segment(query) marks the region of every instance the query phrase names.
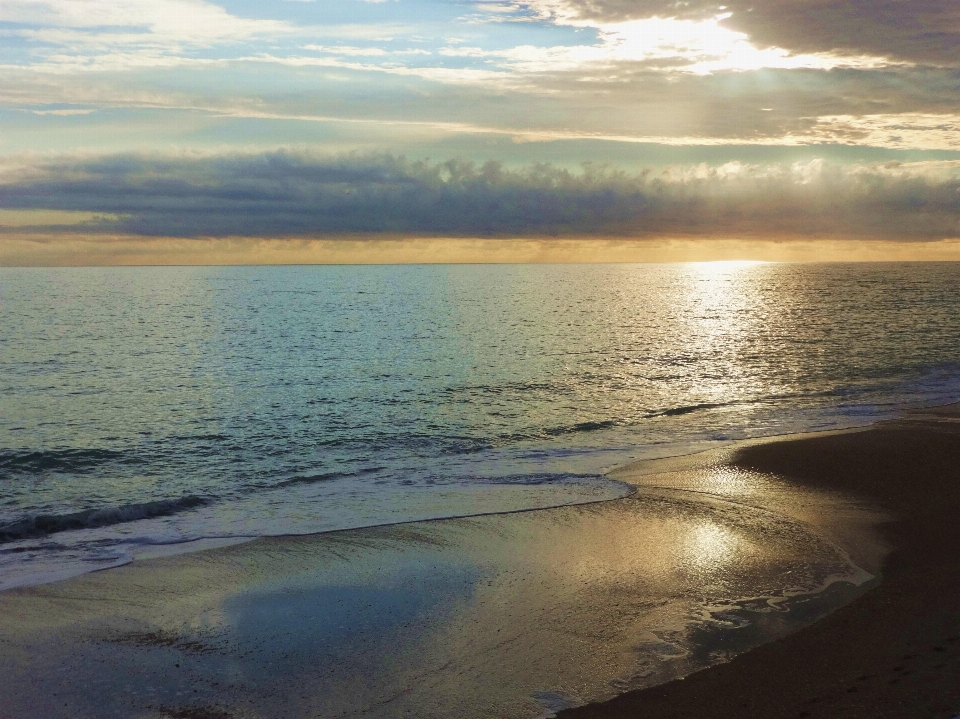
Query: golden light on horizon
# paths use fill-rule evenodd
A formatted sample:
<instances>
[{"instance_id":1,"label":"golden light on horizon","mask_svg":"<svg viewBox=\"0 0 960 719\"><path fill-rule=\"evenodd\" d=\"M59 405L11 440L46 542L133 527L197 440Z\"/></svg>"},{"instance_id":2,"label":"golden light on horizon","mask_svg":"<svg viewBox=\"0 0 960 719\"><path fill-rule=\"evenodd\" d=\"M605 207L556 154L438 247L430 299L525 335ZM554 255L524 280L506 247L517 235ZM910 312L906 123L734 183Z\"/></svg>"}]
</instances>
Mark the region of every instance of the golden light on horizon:
<instances>
[{"instance_id":1,"label":"golden light on horizon","mask_svg":"<svg viewBox=\"0 0 960 719\"><path fill-rule=\"evenodd\" d=\"M702 271L710 273L717 273L725 271L738 269L777 262L776 260L708 260L706 261L694 262Z\"/></svg>"},{"instance_id":2,"label":"golden light on horizon","mask_svg":"<svg viewBox=\"0 0 960 719\"><path fill-rule=\"evenodd\" d=\"M701 264L703 273L714 274L772 262L855 262L960 261L960 239L914 242L851 240L687 238L638 239L634 238L491 238L367 236L315 238L205 237L196 238L95 234L52 234L12 232L0 235L0 266L243 265L330 264L645 263L689 262Z\"/></svg>"}]
</instances>

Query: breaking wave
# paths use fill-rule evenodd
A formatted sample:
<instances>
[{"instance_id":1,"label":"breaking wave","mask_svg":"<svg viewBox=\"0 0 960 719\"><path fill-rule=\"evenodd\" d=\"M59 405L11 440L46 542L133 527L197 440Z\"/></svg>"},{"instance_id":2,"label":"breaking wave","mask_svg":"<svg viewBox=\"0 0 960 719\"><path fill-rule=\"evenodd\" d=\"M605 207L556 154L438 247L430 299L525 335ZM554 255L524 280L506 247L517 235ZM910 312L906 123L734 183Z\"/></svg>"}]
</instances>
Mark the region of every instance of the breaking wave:
<instances>
[{"instance_id":1,"label":"breaking wave","mask_svg":"<svg viewBox=\"0 0 960 719\"><path fill-rule=\"evenodd\" d=\"M61 531L94 528L120 524L133 521L171 515L184 510L204 505L207 501L199 497L191 495L180 498L128 505L117 507L99 508L64 514L34 515L6 525L0 525L0 543L47 536Z\"/></svg>"},{"instance_id":2,"label":"breaking wave","mask_svg":"<svg viewBox=\"0 0 960 719\"><path fill-rule=\"evenodd\" d=\"M32 474L46 472L60 472L81 473L93 470L106 463L129 460L126 453L107 449L87 449L72 448L68 449L40 450L16 450L0 451L0 474Z\"/></svg>"}]
</instances>

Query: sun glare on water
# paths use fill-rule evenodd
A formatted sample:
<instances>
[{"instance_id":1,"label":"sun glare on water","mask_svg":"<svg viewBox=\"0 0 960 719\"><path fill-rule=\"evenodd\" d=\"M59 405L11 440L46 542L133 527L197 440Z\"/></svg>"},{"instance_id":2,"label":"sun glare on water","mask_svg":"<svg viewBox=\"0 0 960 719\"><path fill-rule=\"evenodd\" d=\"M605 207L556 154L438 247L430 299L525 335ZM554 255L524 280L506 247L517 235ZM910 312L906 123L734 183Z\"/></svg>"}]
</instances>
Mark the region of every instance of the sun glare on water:
<instances>
[{"instance_id":1,"label":"sun glare on water","mask_svg":"<svg viewBox=\"0 0 960 719\"><path fill-rule=\"evenodd\" d=\"M758 265L769 264L769 262L764 260L716 260L712 261L706 261L693 263L699 270L706 272L719 272L727 270L744 268Z\"/></svg>"}]
</instances>

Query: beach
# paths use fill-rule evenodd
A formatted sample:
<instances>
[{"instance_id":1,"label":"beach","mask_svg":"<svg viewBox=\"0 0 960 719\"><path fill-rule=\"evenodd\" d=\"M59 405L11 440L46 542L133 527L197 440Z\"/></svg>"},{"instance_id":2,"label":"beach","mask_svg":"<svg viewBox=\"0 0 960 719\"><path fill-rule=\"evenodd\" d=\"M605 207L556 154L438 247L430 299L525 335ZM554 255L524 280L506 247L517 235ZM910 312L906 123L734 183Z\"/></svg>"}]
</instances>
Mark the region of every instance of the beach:
<instances>
[{"instance_id":1,"label":"beach","mask_svg":"<svg viewBox=\"0 0 960 719\"><path fill-rule=\"evenodd\" d=\"M709 701L690 689L813 633L840 638L841 649L789 650L784 657L826 673L803 681L817 698L827 676L852 687L835 663L863 645L872 662L886 655L831 625L848 610L886 648L874 619L856 614L897 585L917 606L890 609L892 630L916 634L912 618L940 617L934 583L949 583L953 501L949 493L955 422L950 409L903 415L906 410L956 400L955 329L960 323L953 265L632 266L175 268L4 271L6 292L0 449L0 718L173 719L394 719L534 719L565 711L634 713L664 691L666 711L741 716L743 701L758 701L757 716L776 715L746 679L722 680ZM804 677L798 668L761 659L759 672L778 666L768 697L798 715L811 709L778 683ZM930 653L949 658L953 644L930 634ZM917 330L917 306L926 306L933 325ZM866 679L840 698L851 702L870 687ZM611 287L620 293L616 311L607 312ZM857 668L852 680L880 672Z\"/></svg>"},{"instance_id":2,"label":"beach","mask_svg":"<svg viewBox=\"0 0 960 719\"><path fill-rule=\"evenodd\" d=\"M0 593L0 678L4 687L3 717L120 717L218 719L254 717L434 717L637 716L691 716L795 716L821 709L831 716L896 716L918 716L917 709L946 717L956 685L957 627L951 595L950 489L941 495L908 480L914 468L948 479L957 455L952 414L942 411L876 427L789 440L760 440L708 453L629 465L611 474L637 488L633 496L593 504L386 526L309 536L272 538L171 557L159 557L65 581ZM886 480L843 484L835 479L858 476L850 462ZM915 522L934 510L942 521Z\"/></svg>"},{"instance_id":3,"label":"beach","mask_svg":"<svg viewBox=\"0 0 960 719\"><path fill-rule=\"evenodd\" d=\"M0 669L0 719L883 719L960 719L960 2L831 0L633 2L621 0L0 0Z\"/></svg>"},{"instance_id":4,"label":"beach","mask_svg":"<svg viewBox=\"0 0 960 719\"><path fill-rule=\"evenodd\" d=\"M954 405L910 413L900 420L884 422L863 431L767 443L745 448L731 460L735 466L780 474L800 486L843 491L867 498L889 511L891 518L881 529L892 550L882 565L882 581L863 596L797 633L739 656L730 662L648 690L624 695L606 703L574 709L559 715L565 719L585 717L739 717L743 719L782 717L955 717L960 711L960 571L957 559L960 541L956 523L960 498L960 407Z\"/></svg>"}]
</instances>

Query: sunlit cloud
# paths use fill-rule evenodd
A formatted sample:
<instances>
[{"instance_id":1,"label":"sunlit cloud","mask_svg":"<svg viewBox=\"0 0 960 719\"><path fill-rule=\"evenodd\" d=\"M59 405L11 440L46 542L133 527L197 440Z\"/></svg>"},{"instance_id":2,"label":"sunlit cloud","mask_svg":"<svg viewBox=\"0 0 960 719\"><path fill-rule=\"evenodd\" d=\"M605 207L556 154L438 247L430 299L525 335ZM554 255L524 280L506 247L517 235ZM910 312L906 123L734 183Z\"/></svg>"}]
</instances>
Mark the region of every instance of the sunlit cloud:
<instances>
[{"instance_id":1,"label":"sunlit cloud","mask_svg":"<svg viewBox=\"0 0 960 719\"><path fill-rule=\"evenodd\" d=\"M504 83L511 79L502 73L492 70L473 68L419 67L409 67L397 62L379 64L368 62L361 62L329 56L320 57L306 56L293 56L281 57L267 54L237 58L234 62L257 63L266 63L297 67L337 68L362 72L373 72L421 78L443 83L457 84Z\"/></svg>"},{"instance_id":2,"label":"sunlit cloud","mask_svg":"<svg viewBox=\"0 0 960 719\"><path fill-rule=\"evenodd\" d=\"M122 218L118 215L92 212L42 209L0 209L0 228L70 227L74 229L78 226L118 222Z\"/></svg>"},{"instance_id":3,"label":"sunlit cloud","mask_svg":"<svg viewBox=\"0 0 960 719\"><path fill-rule=\"evenodd\" d=\"M417 48L411 49L389 50L378 47L362 47L347 45L324 45L308 44L303 46L303 50L308 50L336 55L348 56L371 57L414 55L429 55L433 54L431 51Z\"/></svg>"},{"instance_id":4,"label":"sunlit cloud","mask_svg":"<svg viewBox=\"0 0 960 719\"><path fill-rule=\"evenodd\" d=\"M892 114L824 116L816 118L817 123L811 132L811 138L826 142L852 143L893 148L950 149L960 150L960 113L950 114L902 113Z\"/></svg>"},{"instance_id":5,"label":"sunlit cloud","mask_svg":"<svg viewBox=\"0 0 960 719\"><path fill-rule=\"evenodd\" d=\"M511 0L508 4L518 12L526 12L543 19L573 25L605 26L652 18L666 18L696 22L720 18L724 26L747 35L756 47L782 48L794 54L827 52L846 57L876 57L898 62L923 62L953 66L960 64L960 8L953 2L878 2L874 0L824 0L813 6L805 0L781 0L756 4L754 0L542 0Z\"/></svg>"},{"instance_id":6,"label":"sunlit cloud","mask_svg":"<svg viewBox=\"0 0 960 719\"><path fill-rule=\"evenodd\" d=\"M231 15L224 8L204 0L4 0L0 5L0 22L40 26L42 29L26 29L19 31L23 36L51 43L82 42L112 44L128 44L146 41L173 42L206 45L227 40L234 41L262 35L288 32L292 29L288 23L272 20L250 20ZM114 28L138 28L139 32L118 33Z\"/></svg>"},{"instance_id":7,"label":"sunlit cloud","mask_svg":"<svg viewBox=\"0 0 960 719\"><path fill-rule=\"evenodd\" d=\"M62 109L32 110L30 112L35 115L43 116L45 115L62 116L87 115L96 112L96 110L87 108L83 109L79 108L63 108Z\"/></svg>"},{"instance_id":8,"label":"sunlit cloud","mask_svg":"<svg viewBox=\"0 0 960 719\"><path fill-rule=\"evenodd\" d=\"M502 57L513 61L513 67L521 71L572 70L588 64L633 62L642 63L662 71L679 70L701 74L732 70L757 70L767 68L797 69L802 68L827 69L838 67L878 67L888 64L883 58L860 57L844 57L826 53L795 55L779 48L759 48L751 44L747 35L722 26L721 21L727 16L721 15L714 18L696 21L657 17L618 23L601 24L578 21L572 24L599 30L600 44L590 46L551 48L518 47L501 53Z\"/></svg>"},{"instance_id":9,"label":"sunlit cloud","mask_svg":"<svg viewBox=\"0 0 960 719\"><path fill-rule=\"evenodd\" d=\"M798 54L775 46L762 47L752 43L748 35L722 24L732 15L728 12L718 12L694 19L654 14L644 17L638 7L637 18L610 20L597 17L598 13L582 13L582 4L550 0L513 5L513 8L529 7L539 16L566 25L597 30L601 43L589 48L578 48L583 60L631 61L649 63L656 60L670 60L659 65L664 69L705 73L729 70L756 70L766 68L805 68L828 69L836 67L881 67L890 63L885 57L830 52Z\"/></svg>"}]
</instances>

